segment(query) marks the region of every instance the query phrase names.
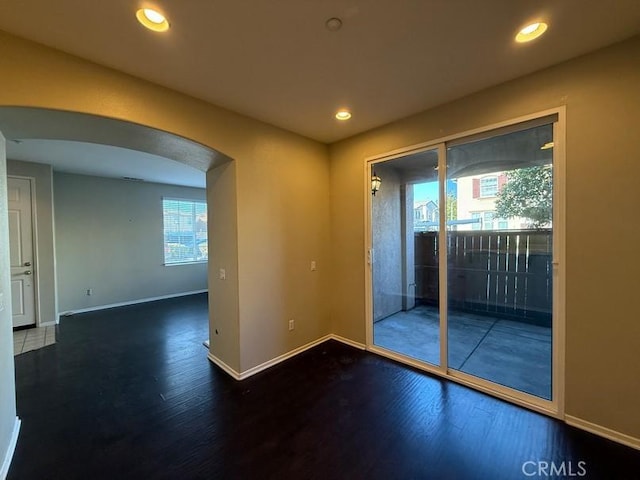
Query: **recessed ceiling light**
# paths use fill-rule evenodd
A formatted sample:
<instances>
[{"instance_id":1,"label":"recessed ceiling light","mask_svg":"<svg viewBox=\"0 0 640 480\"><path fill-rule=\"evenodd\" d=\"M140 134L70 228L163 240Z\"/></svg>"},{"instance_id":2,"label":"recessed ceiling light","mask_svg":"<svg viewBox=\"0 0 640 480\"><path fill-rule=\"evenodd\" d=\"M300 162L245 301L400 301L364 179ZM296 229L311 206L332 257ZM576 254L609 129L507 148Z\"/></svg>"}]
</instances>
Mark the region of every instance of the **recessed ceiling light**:
<instances>
[{"instance_id":1,"label":"recessed ceiling light","mask_svg":"<svg viewBox=\"0 0 640 480\"><path fill-rule=\"evenodd\" d=\"M333 17L328 19L325 23L326 28L330 31L334 32L339 30L342 26L342 22L341 18Z\"/></svg>"},{"instance_id":2,"label":"recessed ceiling light","mask_svg":"<svg viewBox=\"0 0 640 480\"><path fill-rule=\"evenodd\" d=\"M515 38L516 42L522 43L531 41L539 37L547 30L548 26L546 23L541 22L537 22L526 26L519 31Z\"/></svg>"},{"instance_id":3,"label":"recessed ceiling light","mask_svg":"<svg viewBox=\"0 0 640 480\"><path fill-rule=\"evenodd\" d=\"M339 120L346 120L350 119L352 115L351 114L348 110L344 110L344 109L339 111L335 114L335 118Z\"/></svg>"},{"instance_id":4,"label":"recessed ceiling light","mask_svg":"<svg viewBox=\"0 0 640 480\"><path fill-rule=\"evenodd\" d=\"M142 8L144 9L139 9L136 13L136 17L141 24L145 27L151 30L158 32L163 32L169 30L169 24L165 16L159 12L155 10L147 8Z\"/></svg>"}]
</instances>

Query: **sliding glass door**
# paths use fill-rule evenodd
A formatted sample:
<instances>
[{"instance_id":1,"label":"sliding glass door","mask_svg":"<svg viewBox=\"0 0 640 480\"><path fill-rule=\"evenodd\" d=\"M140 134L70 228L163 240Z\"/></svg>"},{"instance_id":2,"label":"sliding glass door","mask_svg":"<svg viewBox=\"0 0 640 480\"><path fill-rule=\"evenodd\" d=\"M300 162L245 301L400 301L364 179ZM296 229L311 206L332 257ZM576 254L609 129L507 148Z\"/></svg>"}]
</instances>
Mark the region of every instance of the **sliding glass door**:
<instances>
[{"instance_id":1,"label":"sliding glass door","mask_svg":"<svg viewBox=\"0 0 640 480\"><path fill-rule=\"evenodd\" d=\"M557 117L551 116L442 143L429 149L370 163L370 178L376 180L370 203L370 236L372 346L411 359L445 375L451 375L505 392L509 389L547 401L552 400L554 283L554 127Z\"/></svg>"},{"instance_id":2,"label":"sliding glass door","mask_svg":"<svg viewBox=\"0 0 640 480\"><path fill-rule=\"evenodd\" d=\"M439 265L438 261L439 239L440 194L438 176L438 149L424 151L371 165L371 176L380 179L379 191L372 193L371 205L372 247L370 253L372 273L373 309L373 340L375 345L435 365L440 365L440 332Z\"/></svg>"},{"instance_id":3,"label":"sliding glass door","mask_svg":"<svg viewBox=\"0 0 640 480\"><path fill-rule=\"evenodd\" d=\"M447 179L457 186L450 196L455 205L455 218L447 228L448 326L448 367L508 387L546 399L551 399L552 324L553 166L553 125L548 124L470 142L460 141L447 149Z\"/></svg>"}]
</instances>

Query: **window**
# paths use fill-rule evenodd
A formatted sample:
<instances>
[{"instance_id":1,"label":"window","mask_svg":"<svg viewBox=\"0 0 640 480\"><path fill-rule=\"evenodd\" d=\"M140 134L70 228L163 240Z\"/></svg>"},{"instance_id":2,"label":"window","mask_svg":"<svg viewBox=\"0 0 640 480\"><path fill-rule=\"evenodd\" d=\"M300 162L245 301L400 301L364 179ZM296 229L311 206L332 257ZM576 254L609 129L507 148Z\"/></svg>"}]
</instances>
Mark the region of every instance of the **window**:
<instances>
[{"instance_id":1,"label":"window","mask_svg":"<svg viewBox=\"0 0 640 480\"><path fill-rule=\"evenodd\" d=\"M494 226L494 212L490 211L486 211L488 212L483 212L483 216L482 229L485 230L493 230Z\"/></svg>"},{"instance_id":2,"label":"window","mask_svg":"<svg viewBox=\"0 0 640 480\"><path fill-rule=\"evenodd\" d=\"M498 191L498 176L492 176L490 177L485 177L480 179L480 198L487 197L493 197L497 195Z\"/></svg>"},{"instance_id":3,"label":"window","mask_svg":"<svg viewBox=\"0 0 640 480\"><path fill-rule=\"evenodd\" d=\"M482 218L481 213L477 212L471 212L471 218L476 221L472 223L472 229L474 230L480 230L481 228Z\"/></svg>"},{"instance_id":4,"label":"window","mask_svg":"<svg viewBox=\"0 0 640 480\"><path fill-rule=\"evenodd\" d=\"M471 217L474 221L472 224L472 230L492 230L496 227L496 223L498 229L508 229L508 224L507 220L500 218L495 218L495 211L485 211L483 212L471 212Z\"/></svg>"},{"instance_id":5,"label":"window","mask_svg":"<svg viewBox=\"0 0 640 480\"><path fill-rule=\"evenodd\" d=\"M163 198L164 249L164 264L176 264L202 262L208 261L207 227L207 207L206 202L190 200Z\"/></svg>"}]
</instances>

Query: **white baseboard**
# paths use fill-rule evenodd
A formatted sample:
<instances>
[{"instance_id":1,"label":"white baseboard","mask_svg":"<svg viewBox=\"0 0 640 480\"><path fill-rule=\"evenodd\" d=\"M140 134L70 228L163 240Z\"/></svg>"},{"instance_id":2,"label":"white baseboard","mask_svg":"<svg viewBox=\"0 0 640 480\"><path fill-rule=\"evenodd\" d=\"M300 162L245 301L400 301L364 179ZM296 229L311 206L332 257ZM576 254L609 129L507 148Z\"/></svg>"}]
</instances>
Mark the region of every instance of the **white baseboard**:
<instances>
[{"instance_id":1,"label":"white baseboard","mask_svg":"<svg viewBox=\"0 0 640 480\"><path fill-rule=\"evenodd\" d=\"M219 367L225 372L229 375L236 380L241 380L241 374L211 353L211 350L206 357L213 363Z\"/></svg>"},{"instance_id":2,"label":"white baseboard","mask_svg":"<svg viewBox=\"0 0 640 480\"><path fill-rule=\"evenodd\" d=\"M59 322L59 317L64 316L95 311L118 307L151 302L161 300L199 294L208 292L208 289L184 292L140 299L122 302L85 308L58 313L58 324Z\"/></svg>"},{"instance_id":3,"label":"white baseboard","mask_svg":"<svg viewBox=\"0 0 640 480\"><path fill-rule=\"evenodd\" d=\"M332 339L353 347L362 350L366 350L366 345L346 338L335 334L331 334L328 336Z\"/></svg>"},{"instance_id":4,"label":"white baseboard","mask_svg":"<svg viewBox=\"0 0 640 480\"><path fill-rule=\"evenodd\" d=\"M606 438L629 447L640 450L640 439L616 431L587 421L570 415L565 415L565 420L567 424Z\"/></svg>"},{"instance_id":5,"label":"white baseboard","mask_svg":"<svg viewBox=\"0 0 640 480\"><path fill-rule=\"evenodd\" d=\"M17 416L15 419L14 427L10 441L1 466L0 467L0 480L5 480L7 476L16 447L20 429L21 421Z\"/></svg>"},{"instance_id":6,"label":"white baseboard","mask_svg":"<svg viewBox=\"0 0 640 480\"><path fill-rule=\"evenodd\" d=\"M41 327L55 326L58 322L54 320L55 321L43 322L36 326Z\"/></svg>"},{"instance_id":7,"label":"white baseboard","mask_svg":"<svg viewBox=\"0 0 640 480\"><path fill-rule=\"evenodd\" d=\"M318 339L296 348L288 352L247 370L241 373L239 380L242 380L258 373L286 360L293 357L330 339L330 335L327 335Z\"/></svg>"},{"instance_id":8,"label":"white baseboard","mask_svg":"<svg viewBox=\"0 0 640 480\"><path fill-rule=\"evenodd\" d=\"M329 340L335 340L361 350L365 350L365 345L359 343L334 334L330 334L296 348L288 352L247 370L243 372L238 372L216 356L209 352L208 359L218 366L236 380L243 380L297 355L303 352Z\"/></svg>"}]
</instances>

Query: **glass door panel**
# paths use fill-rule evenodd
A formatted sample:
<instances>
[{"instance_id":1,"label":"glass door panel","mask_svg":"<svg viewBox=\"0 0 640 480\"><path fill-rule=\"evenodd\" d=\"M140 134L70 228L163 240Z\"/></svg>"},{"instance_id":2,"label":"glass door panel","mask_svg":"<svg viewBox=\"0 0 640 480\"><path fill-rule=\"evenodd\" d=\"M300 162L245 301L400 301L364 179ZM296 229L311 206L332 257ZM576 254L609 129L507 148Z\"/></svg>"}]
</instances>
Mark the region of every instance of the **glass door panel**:
<instances>
[{"instance_id":1,"label":"glass door panel","mask_svg":"<svg viewBox=\"0 0 640 480\"><path fill-rule=\"evenodd\" d=\"M380 181L379 189L371 198L371 222L372 248L371 255L373 306L373 343L377 346L435 365L440 364L439 265L438 259L439 245L438 237L440 210L438 172L438 150L428 150L373 164L371 168L371 178L378 177Z\"/></svg>"},{"instance_id":2,"label":"glass door panel","mask_svg":"<svg viewBox=\"0 0 640 480\"><path fill-rule=\"evenodd\" d=\"M447 317L448 367L524 392L551 400L552 344L552 289L553 227L552 223L553 189L553 123L466 143L459 142L447 149L447 211L451 214L447 224Z\"/></svg>"}]
</instances>

